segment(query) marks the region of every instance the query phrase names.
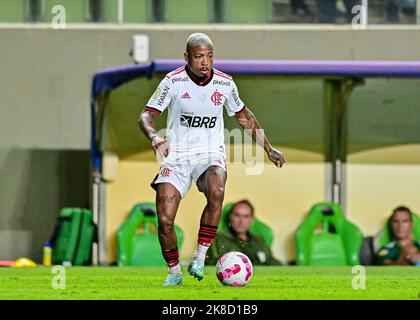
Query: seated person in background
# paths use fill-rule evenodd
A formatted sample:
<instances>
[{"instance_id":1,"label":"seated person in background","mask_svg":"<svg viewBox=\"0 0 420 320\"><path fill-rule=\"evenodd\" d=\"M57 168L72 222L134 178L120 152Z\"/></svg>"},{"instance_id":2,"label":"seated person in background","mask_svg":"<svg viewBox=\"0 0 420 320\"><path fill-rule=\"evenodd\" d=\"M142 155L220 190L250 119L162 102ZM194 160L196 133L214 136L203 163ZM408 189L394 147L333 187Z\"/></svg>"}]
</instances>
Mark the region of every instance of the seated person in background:
<instances>
[{"instance_id":1,"label":"seated person in background","mask_svg":"<svg viewBox=\"0 0 420 320\"><path fill-rule=\"evenodd\" d=\"M311 14L309 8L305 2L305 0L291 0L290 2L293 16L294 15L296 15L300 14L301 11L304 16L307 16Z\"/></svg>"},{"instance_id":2,"label":"seated person in background","mask_svg":"<svg viewBox=\"0 0 420 320\"><path fill-rule=\"evenodd\" d=\"M216 264L219 257L228 252L235 251L241 252L248 256L254 265L281 265L281 262L274 258L269 247L265 242L262 237L251 233L248 230L253 221L254 215L254 208L248 200L241 200L233 205L229 213L227 218L229 222L229 230L217 234L207 254L206 260L206 264Z\"/></svg>"},{"instance_id":3,"label":"seated person in background","mask_svg":"<svg viewBox=\"0 0 420 320\"><path fill-rule=\"evenodd\" d=\"M410 16L415 16L416 12L416 4L415 0L388 0L387 3L386 8L387 18L388 22L393 23L398 23L399 21L399 14L400 8L403 14Z\"/></svg>"},{"instance_id":4,"label":"seated person in background","mask_svg":"<svg viewBox=\"0 0 420 320\"><path fill-rule=\"evenodd\" d=\"M401 206L395 209L388 221L388 225L391 231L393 241L382 247L376 254L377 264L384 265L413 265L420 261L420 242L416 241L413 236L413 223L412 214L409 208Z\"/></svg>"}]
</instances>

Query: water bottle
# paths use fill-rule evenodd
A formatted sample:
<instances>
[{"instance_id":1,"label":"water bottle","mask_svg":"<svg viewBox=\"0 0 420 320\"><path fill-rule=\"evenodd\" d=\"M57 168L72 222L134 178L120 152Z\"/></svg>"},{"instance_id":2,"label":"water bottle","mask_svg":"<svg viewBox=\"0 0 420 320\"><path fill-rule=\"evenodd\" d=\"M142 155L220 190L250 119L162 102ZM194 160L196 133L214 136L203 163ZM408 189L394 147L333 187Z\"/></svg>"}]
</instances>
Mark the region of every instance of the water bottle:
<instances>
[{"instance_id":1,"label":"water bottle","mask_svg":"<svg viewBox=\"0 0 420 320\"><path fill-rule=\"evenodd\" d=\"M49 267L51 266L52 258L52 248L50 243L48 242L46 242L43 249L43 265L47 267Z\"/></svg>"}]
</instances>

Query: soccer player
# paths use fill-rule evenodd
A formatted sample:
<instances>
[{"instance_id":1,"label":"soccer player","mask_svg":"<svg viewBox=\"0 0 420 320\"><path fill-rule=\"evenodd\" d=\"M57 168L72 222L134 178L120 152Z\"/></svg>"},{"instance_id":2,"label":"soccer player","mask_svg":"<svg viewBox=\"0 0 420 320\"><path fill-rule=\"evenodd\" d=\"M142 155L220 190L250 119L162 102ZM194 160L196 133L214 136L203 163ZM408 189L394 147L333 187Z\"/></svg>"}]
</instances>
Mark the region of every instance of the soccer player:
<instances>
[{"instance_id":1,"label":"soccer player","mask_svg":"<svg viewBox=\"0 0 420 320\"><path fill-rule=\"evenodd\" d=\"M163 160L159 172L150 185L156 190L156 202L158 217L158 234L163 256L169 267L169 273L163 286L172 286L181 285L183 281L179 258L174 222L180 201L186 194L194 180L199 191L205 195L207 202L201 216L197 247L191 262L188 267L188 272L200 281L204 276L204 262L206 253L214 238L220 221L227 175L226 167L224 137L223 106L230 117L234 115L240 125L251 132L253 139L263 147L271 161L278 167L282 167L285 162L284 154L273 148L265 136L253 113L244 105L239 96L237 88L231 76L213 68L213 43L207 35L200 33L195 33L188 36L184 58L187 64L167 74L151 97L139 118L139 126L151 141L152 147L157 157ZM168 107L166 135L162 138L157 131L155 119Z\"/></svg>"}]
</instances>

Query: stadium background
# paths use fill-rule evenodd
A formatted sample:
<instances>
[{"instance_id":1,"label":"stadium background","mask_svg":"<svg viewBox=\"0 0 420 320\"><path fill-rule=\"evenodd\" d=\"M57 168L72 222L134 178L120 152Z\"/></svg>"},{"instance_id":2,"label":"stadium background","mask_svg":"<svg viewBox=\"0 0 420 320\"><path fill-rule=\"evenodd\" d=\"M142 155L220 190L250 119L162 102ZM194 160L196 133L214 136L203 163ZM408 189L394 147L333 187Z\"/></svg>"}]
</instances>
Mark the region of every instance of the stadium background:
<instances>
[{"instance_id":1,"label":"stadium background","mask_svg":"<svg viewBox=\"0 0 420 320\"><path fill-rule=\"evenodd\" d=\"M270 23L275 19L270 1L228 1L224 23L207 24L214 19L207 1L174 1L168 1L166 23L152 22L147 1L126 1L124 25L117 24L116 1L103 1L104 9L101 22L86 22L86 4L82 1L46 1L46 13L55 4L64 4L67 9L67 30L52 30L49 22L52 18L48 14L39 22L29 21L25 11L25 1L1 0L0 5L0 84L0 252L10 260L25 256L40 262L43 243L51 236L59 209L66 206L88 207L90 202L89 150L90 128L89 96L93 74L100 70L133 63L129 55L133 34L147 34L150 38L150 59L164 58L177 59L182 57L186 36L195 31L207 32L214 41L217 59L358 60L418 60L420 45L418 28L410 19L399 25L372 25L366 30L354 30L347 25L291 24L286 11L284 24ZM262 176L245 176L242 166L230 166L225 203L247 197L255 204L257 215L275 231L273 254L286 262L294 259L294 231L312 205L325 199L325 166L320 155L286 148L289 164L279 171L269 165ZM418 192L420 185L420 149L417 143L406 146L379 149L353 155L348 158L346 216L363 230L364 235L373 235L382 227L392 208L404 203L417 211L420 206ZM125 161L120 164L118 181L109 184L107 238L110 245L107 262L115 261L115 232L133 204L143 200L153 200L153 194L148 185L158 166L152 160L141 164L131 161ZM193 187L181 205L177 222L186 233L181 259L191 256L197 231L197 221L205 201ZM305 95L298 92L294 97L296 104L308 104ZM258 104L275 104L268 96ZM385 84L376 87L385 93L391 91ZM380 18L372 16L373 23L384 23ZM359 103L354 94L348 103ZM145 102L139 101L139 112Z\"/></svg>"}]
</instances>

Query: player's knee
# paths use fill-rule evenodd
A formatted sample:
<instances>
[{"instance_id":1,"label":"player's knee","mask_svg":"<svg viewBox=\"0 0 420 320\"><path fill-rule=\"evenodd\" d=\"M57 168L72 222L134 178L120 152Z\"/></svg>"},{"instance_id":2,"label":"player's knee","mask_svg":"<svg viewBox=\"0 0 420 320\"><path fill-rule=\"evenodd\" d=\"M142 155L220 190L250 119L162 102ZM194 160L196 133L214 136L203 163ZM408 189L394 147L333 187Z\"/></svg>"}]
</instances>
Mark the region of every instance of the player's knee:
<instances>
[{"instance_id":1,"label":"player's knee","mask_svg":"<svg viewBox=\"0 0 420 320\"><path fill-rule=\"evenodd\" d=\"M214 186L209 188L208 187L208 192L207 197L209 202L222 203L224 199L224 187L220 186Z\"/></svg>"},{"instance_id":2,"label":"player's knee","mask_svg":"<svg viewBox=\"0 0 420 320\"><path fill-rule=\"evenodd\" d=\"M160 231L164 233L165 234L172 232L172 231L174 227L174 218L170 215L164 212L159 212L158 219L159 227Z\"/></svg>"}]
</instances>

